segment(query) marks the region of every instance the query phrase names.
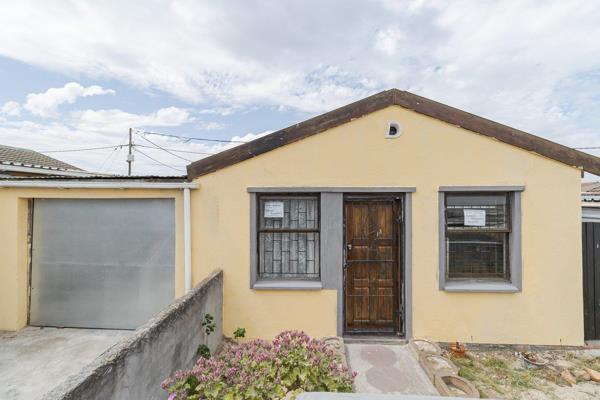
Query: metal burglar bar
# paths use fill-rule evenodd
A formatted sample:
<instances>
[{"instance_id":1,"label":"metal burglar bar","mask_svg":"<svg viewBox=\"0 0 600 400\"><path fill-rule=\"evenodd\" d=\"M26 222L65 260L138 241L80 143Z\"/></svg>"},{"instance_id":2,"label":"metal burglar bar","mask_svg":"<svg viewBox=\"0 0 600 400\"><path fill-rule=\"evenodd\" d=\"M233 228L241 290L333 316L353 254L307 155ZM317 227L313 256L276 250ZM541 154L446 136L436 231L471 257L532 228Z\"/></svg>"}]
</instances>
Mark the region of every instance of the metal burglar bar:
<instances>
[{"instance_id":1,"label":"metal burglar bar","mask_svg":"<svg viewBox=\"0 0 600 400\"><path fill-rule=\"evenodd\" d=\"M259 219L258 224L258 275L260 279L297 279L316 280L320 279L320 224L319 195L294 196L290 195L260 195L258 203L259 209L257 214Z\"/></svg>"},{"instance_id":2,"label":"metal burglar bar","mask_svg":"<svg viewBox=\"0 0 600 400\"><path fill-rule=\"evenodd\" d=\"M447 279L476 278L483 278L510 279L508 262L509 236L511 231L510 220L510 202L508 193L454 193L446 195L446 275Z\"/></svg>"}]
</instances>

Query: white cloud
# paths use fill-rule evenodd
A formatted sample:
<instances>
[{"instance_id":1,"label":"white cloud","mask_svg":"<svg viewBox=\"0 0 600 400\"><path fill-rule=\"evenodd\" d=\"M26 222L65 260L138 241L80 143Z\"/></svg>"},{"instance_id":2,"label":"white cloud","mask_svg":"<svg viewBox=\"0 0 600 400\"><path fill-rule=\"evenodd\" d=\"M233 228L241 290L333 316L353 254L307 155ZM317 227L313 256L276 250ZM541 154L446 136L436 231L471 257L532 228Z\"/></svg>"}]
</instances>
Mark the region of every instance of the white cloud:
<instances>
[{"instance_id":1,"label":"white cloud","mask_svg":"<svg viewBox=\"0 0 600 400\"><path fill-rule=\"evenodd\" d=\"M36 115L47 117L57 116L58 112L57 110L60 105L66 103L72 104L79 98L107 94L114 94L114 90L110 89L105 89L100 86L94 85L88 87L84 87L78 83L74 82L66 83L62 88L51 88L43 93L34 93L28 94L24 108Z\"/></svg>"},{"instance_id":2,"label":"white cloud","mask_svg":"<svg viewBox=\"0 0 600 400\"><path fill-rule=\"evenodd\" d=\"M7 101L0 108L0 114L3 114L9 116L19 116L21 111L21 108L19 103L15 101Z\"/></svg>"},{"instance_id":3,"label":"white cloud","mask_svg":"<svg viewBox=\"0 0 600 400\"><path fill-rule=\"evenodd\" d=\"M572 146L600 144L600 40L591 40L600 36L600 3L583 0L549 3L535 0L490 2L416 0L403 2L391 0L353 1L346 0L286 2L275 7L269 2L199 2L188 0L143 3L81 1L57 7L50 2L13 2L0 13L3 36L12 38L0 42L0 55L69 76L114 79L152 94L165 93L192 104L171 113L130 114L120 110L89 110L67 115L64 126L123 133L126 128L152 122L162 126L192 119L194 115L227 117L245 107L275 106L283 111L298 110L310 113L320 113L389 87L398 87ZM35 107L39 115L55 115L60 103L41 104ZM215 106L197 111L201 103ZM212 122L195 121L199 127ZM112 121L104 127L103 118Z\"/></svg>"},{"instance_id":4,"label":"white cloud","mask_svg":"<svg viewBox=\"0 0 600 400\"><path fill-rule=\"evenodd\" d=\"M3 35L12 39L0 42L0 55L65 74L116 79L145 90L166 92L189 102L212 102L224 109L241 105L275 105L312 113L324 111L385 88L398 87L414 91L490 117L511 115L503 122L521 124L520 106L495 102L500 91L518 99L527 93L545 92L545 109L549 111L560 94L554 90L561 82L579 74L600 70L600 41L589 38L600 37L599 3L582 0L549 4L534 0L514 2L424 1L397 2L392 0L362 1L333 0L325 6L316 0L273 6L268 2L199 2L183 0L171 2L133 3L83 1L56 7L51 3L13 2L0 13ZM41 104L40 115L52 114L57 107ZM585 114L597 113L600 101L595 99ZM530 116L539 122L544 117L543 113Z\"/></svg>"},{"instance_id":5,"label":"white cloud","mask_svg":"<svg viewBox=\"0 0 600 400\"><path fill-rule=\"evenodd\" d=\"M206 131L213 131L225 129L227 126L227 124L219 122L214 122L200 121L196 126L198 129Z\"/></svg>"},{"instance_id":6,"label":"white cloud","mask_svg":"<svg viewBox=\"0 0 600 400\"><path fill-rule=\"evenodd\" d=\"M375 49L384 54L388 56L392 56L395 55L398 49L400 42L404 37L402 33L398 28L392 27L384 30L380 30L377 34L375 38Z\"/></svg>"},{"instance_id":7,"label":"white cloud","mask_svg":"<svg viewBox=\"0 0 600 400\"><path fill-rule=\"evenodd\" d=\"M222 116L228 116L233 114L237 111L235 107L213 107L215 108L210 108L202 109L197 112L200 114L214 114Z\"/></svg>"},{"instance_id":8,"label":"white cloud","mask_svg":"<svg viewBox=\"0 0 600 400\"><path fill-rule=\"evenodd\" d=\"M129 128L156 127L179 126L194 120L194 119L187 110L175 107L169 107L160 109L155 112L146 114L135 114L126 112L118 109L98 110L91 110L75 111L70 114L70 121L73 126L83 132L90 131L117 132L121 133L126 132Z\"/></svg>"}]
</instances>

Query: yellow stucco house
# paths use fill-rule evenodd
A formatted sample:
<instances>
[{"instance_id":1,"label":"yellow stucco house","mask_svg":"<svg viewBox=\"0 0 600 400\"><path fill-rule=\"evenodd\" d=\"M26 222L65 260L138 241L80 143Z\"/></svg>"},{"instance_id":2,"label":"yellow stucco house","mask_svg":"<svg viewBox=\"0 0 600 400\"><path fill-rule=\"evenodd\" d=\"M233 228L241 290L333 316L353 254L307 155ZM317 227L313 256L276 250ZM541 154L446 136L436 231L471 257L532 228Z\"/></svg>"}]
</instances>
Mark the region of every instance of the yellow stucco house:
<instances>
[{"instance_id":1,"label":"yellow stucco house","mask_svg":"<svg viewBox=\"0 0 600 400\"><path fill-rule=\"evenodd\" d=\"M115 327L132 328L216 269L224 270L224 332L245 326L249 336L268 338L285 329L302 329L315 336L384 334L444 341L554 345L584 345L580 184L582 171L600 174L599 158L394 88L189 165L187 178L60 178L0 181L0 220L3 225L0 249L0 329L16 330L28 325Z\"/></svg>"}]
</instances>

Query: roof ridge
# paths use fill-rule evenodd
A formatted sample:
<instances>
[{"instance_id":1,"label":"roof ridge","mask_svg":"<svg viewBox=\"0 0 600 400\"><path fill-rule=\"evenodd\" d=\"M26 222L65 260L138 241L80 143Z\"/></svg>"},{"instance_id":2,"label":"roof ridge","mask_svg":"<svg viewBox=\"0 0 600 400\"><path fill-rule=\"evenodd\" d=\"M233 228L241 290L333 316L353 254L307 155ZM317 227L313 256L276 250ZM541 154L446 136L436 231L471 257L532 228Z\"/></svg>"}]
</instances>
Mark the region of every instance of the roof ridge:
<instances>
[{"instance_id":1,"label":"roof ridge","mask_svg":"<svg viewBox=\"0 0 600 400\"><path fill-rule=\"evenodd\" d=\"M343 124L389 106L396 105L482 135L494 138L500 141L584 170L596 175L600 175L600 158L485 118L408 92L393 88L373 95L254 140L194 162L187 166L188 178L192 179L207 174L316 134Z\"/></svg>"}]
</instances>

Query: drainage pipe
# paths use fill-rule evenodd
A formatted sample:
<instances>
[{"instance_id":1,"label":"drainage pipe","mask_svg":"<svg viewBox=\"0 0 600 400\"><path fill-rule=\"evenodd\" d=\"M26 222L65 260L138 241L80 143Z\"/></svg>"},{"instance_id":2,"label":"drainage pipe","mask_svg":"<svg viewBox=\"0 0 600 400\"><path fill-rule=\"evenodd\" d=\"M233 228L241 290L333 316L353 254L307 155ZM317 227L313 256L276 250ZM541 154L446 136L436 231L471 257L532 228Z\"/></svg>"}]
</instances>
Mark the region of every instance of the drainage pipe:
<instances>
[{"instance_id":1,"label":"drainage pipe","mask_svg":"<svg viewBox=\"0 0 600 400\"><path fill-rule=\"evenodd\" d=\"M189 292L192 288L192 281L191 258L191 224L190 217L191 219L190 200L190 189L186 186L183 190L183 198L184 220L184 260L185 282L185 293Z\"/></svg>"}]
</instances>

